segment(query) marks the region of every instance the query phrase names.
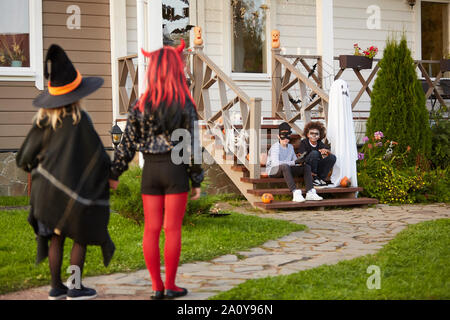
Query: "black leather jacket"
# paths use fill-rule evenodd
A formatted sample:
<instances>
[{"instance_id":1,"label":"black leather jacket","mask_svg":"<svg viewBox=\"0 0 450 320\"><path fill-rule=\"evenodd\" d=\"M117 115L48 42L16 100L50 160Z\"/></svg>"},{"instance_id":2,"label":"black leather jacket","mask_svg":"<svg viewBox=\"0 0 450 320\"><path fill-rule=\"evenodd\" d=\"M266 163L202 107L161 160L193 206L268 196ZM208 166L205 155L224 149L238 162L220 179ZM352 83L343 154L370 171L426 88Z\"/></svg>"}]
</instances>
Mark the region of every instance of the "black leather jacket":
<instances>
[{"instance_id":1,"label":"black leather jacket","mask_svg":"<svg viewBox=\"0 0 450 320\"><path fill-rule=\"evenodd\" d=\"M174 130L179 128L188 130L191 135L191 150L194 150L194 146L200 146L199 138L194 135L195 124L198 119L197 112L194 105L188 97L184 109L178 108L168 109L164 106L157 108L164 111L164 114L158 114L154 112L149 112L151 106L146 106L146 111L143 115L138 108L134 108L135 102L129 109L127 122L121 142L115 150L114 159L112 163L110 178L116 181L122 173L128 169L128 163L134 158L136 151L151 154L158 154L170 152L180 141L171 141L171 135ZM204 178L204 173L200 164L194 164L192 154L190 163L188 166L188 173L192 183L192 187L199 187Z\"/></svg>"}]
</instances>

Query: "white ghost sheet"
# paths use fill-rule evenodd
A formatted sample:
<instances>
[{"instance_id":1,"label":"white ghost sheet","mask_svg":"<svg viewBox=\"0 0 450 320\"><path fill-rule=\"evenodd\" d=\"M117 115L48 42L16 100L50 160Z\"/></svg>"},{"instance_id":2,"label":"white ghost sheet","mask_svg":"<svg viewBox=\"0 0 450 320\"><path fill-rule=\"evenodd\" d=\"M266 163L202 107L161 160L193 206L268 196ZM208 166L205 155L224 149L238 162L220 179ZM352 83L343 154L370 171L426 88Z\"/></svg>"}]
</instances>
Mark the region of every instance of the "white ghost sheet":
<instances>
[{"instance_id":1,"label":"white ghost sheet","mask_svg":"<svg viewBox=\"0 0 450 320\"><path fill-rule=\"evenodd\" d=\"M332 184L328 187L335 187L339 186L341 179L346 175L351 181L351 187L357 187L357 178L356 161L358 160L357 153L357 149L350 95L349 89L347 83L341 79L337 79L332 85L330 89L329 100L328 116L327 137L331 145L331 152L335 155L337 159L332 171L331 180Z\"/></svg>"}]
</instances>

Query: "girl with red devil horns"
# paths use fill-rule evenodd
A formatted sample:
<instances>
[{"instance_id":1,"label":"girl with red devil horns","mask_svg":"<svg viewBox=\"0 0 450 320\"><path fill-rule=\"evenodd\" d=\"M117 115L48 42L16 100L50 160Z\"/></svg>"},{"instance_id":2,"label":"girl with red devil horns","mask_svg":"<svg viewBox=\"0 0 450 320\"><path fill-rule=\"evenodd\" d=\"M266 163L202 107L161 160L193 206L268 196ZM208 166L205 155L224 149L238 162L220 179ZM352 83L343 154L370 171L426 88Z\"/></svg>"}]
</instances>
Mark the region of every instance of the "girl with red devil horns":
<instances>
[{"instance_id":1,"label":"girl with red devil horns","mask_svg":"<svg viewBox=\"0 0 450 320\"><path fill-rule=\"evenodd\" d=\"M149 60L146 76L147 85L145 91L129 110L127 123L122 140L116 150L111 170L110 183L113 189L117 188L118 178L128 167L128 163L134 158L136 150L143 153L145 162L142 175L141 189L145 220L143 243L144 258L152 280L152 287L155 292L151 299L173 298L186 295L188 290L175 286L175 280L181 249L181 226L187 203L190 178L192 186L191 200L199 199L200 195L200 185L203 180L203 170L199 164L175 164L171 157L172 151L179 141L171 141L171 133L177 129L186 129L190 132L192 145L199 146L199 142L194 142L194 128L198 119L195 106L186 83L182 54L184 47L183 39L177 49L167 46L152 52L141 51ZM163 224L165 233L164 257L166 278L164 284L161 278L159 240Z\"/></svg>"}]
</instances>

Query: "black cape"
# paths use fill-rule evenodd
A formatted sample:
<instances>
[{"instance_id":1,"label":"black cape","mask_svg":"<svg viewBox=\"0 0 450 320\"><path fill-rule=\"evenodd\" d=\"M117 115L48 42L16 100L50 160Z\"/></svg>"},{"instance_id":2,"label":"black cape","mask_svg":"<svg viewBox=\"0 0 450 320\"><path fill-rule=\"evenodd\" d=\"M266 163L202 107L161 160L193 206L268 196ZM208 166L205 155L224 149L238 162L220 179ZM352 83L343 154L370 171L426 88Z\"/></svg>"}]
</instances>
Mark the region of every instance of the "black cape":
<instances>
[{"instance_id":1,"label":"black cape","mask_svg":"<svg viewBox=\"0 0 450 320\"><path fill-rule=\"evenodd\" d=\"M42 235L42 225L48 230L60 229L62 236L66 236L83 245L100 245L102 249L104 266L108 265L113 255L115 248L107 229L110 215L109 200L109 185L108 181L111 162L96 131L88 114L83 111L81 121L74 126L72 116L66 116L62 121L62 125L55 130L48 127L39 128L35 123L28 134L16 158L17 165L26 171L31 172L32 182L30 202L31 208L28 220L37 235L38 245L36 264L47 257L49 235Z\"/></svg>"}]
</instances>

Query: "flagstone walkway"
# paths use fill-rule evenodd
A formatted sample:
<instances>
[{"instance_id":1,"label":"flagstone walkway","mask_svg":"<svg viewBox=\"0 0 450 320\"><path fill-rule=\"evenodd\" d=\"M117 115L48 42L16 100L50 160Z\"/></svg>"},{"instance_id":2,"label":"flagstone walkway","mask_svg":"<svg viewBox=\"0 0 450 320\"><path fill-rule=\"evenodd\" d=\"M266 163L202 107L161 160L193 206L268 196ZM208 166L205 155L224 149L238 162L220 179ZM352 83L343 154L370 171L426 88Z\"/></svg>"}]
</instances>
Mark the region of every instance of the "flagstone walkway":
<instances>
[{"instance_id":1,"label":"flagstone walkway","mask_svg":"<svg viewBox=\"0 0 450 320\"><path fill-rule=\"evenodd\" d=\"M413 224L428 220L443 218L450 218L450 204L433 204L431 205L408 205L398 206L378 205L374 208L356 208L345 210L309 211L294 211L271 213L257 213L244 207L230 207L233 211L270 218L282 219L308 226L309 230L292 233L280 239L268 241L259 247L240 252L236 255L225 255L208 262L187 263L180 266L177 278L177 285L188 289L191 293L181 299L206 299L222 291L228 290L249 279L288 274L315 267L324 264L334 264L341 261L376 252L409 224ZM130 273L124 273L84 278L82 283L89 287L94 287L98 292L98 299L148 299L152 292L150 279L147 269ZM46 299L50 287L46 286L0 296L0 299ZM228 204L220 204L222 209Z\"/></svg>"}]
</instances>

